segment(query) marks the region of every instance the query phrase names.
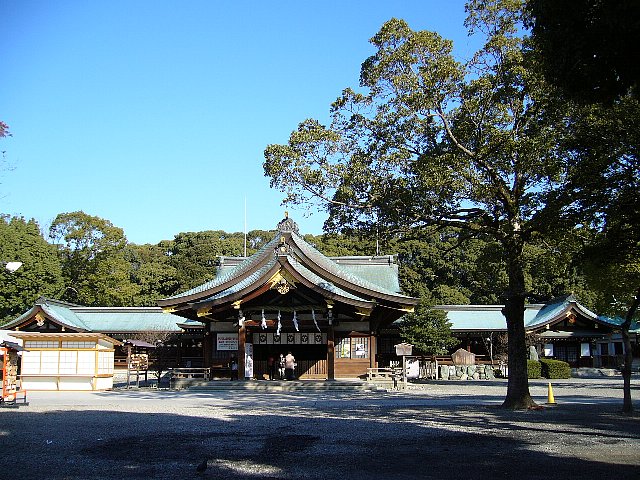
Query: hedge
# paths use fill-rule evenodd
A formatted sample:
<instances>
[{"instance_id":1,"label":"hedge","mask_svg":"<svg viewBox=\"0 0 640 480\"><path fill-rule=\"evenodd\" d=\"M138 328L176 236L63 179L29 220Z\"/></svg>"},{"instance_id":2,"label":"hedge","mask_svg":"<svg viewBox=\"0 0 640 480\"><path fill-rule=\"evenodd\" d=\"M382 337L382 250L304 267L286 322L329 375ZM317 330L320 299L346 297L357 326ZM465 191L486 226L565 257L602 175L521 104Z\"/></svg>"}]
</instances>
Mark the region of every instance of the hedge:
<instances>
[{"instance_id":1,"label":"hedge","mask_svg":"<svg viewBox=\"0 0 640 480\"><path fill-rule=\"evenodd\" d=\"M541 372L542 376L548 379L566 379L571 378L571 370L570 365L566 362L557 360L549 359L540 359L541 368Z\"/></svg>"},{"instance_id":2,"label":"hedge","mask_svg":"<svg viewBox=\"0 0 640 480\"><path fill-rule=\"evenodd\" d=\"M531 379L536 379L541 378L541 364L539 361L533 360L527 360L527 368L528 378Z\"/></svg>"}]
</instances>

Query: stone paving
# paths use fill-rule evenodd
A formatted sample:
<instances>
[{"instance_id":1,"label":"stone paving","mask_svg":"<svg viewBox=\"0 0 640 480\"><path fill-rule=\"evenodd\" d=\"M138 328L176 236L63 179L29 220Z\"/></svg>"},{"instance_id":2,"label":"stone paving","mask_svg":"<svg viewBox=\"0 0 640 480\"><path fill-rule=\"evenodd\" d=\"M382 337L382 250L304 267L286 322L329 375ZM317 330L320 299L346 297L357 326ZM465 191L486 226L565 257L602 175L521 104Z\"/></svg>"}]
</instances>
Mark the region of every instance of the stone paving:
<instances>
[{"instance_id":1,"label":"stone paving","mask_svg":"<svg viewBox=\"0 0 640 480\"><path fill-rule=\"evenodd\" d=\"M28 407L0 410L0 472L15 472L19 477L57 479L118 478L333 479L487 478L554 479L612 477L619 479L637 479L640 465L640 416L621 416L622 381L615 378L558 380L552 383L557 406L538 410L514 412L499 408L506 391L506 381L441 381L412 385L405 392L303 393L200 392L136 389L89 393L67 392L31 392ZM548 381L531 381L531 393L540 404L547 400ZM206 460L207 469L199 474L195 468ZM638 379L634 378L634 399L637 405Z\"/></svg>"}]
</instances>

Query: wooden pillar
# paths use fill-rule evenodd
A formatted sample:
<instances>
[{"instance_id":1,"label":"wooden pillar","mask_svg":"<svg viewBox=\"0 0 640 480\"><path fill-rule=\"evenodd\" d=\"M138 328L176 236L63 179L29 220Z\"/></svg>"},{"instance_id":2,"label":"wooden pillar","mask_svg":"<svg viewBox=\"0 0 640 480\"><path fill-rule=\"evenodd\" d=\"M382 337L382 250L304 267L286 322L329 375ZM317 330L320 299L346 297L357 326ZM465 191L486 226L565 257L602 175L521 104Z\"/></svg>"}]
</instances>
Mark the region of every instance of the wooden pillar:
<instances>
[{"instance_id":1,"label":"wooden pillar","mask_svg":"<svg viewBox=\"0 0 640 480\"><path fill-rule=\"evenodd\" d=\"M377 339L376 335L372 333L369 338L370 351L369 352L370 364L370 368L377 368Z\"/></svg>"},{"instance_id":2,"label":"wooden pillar","mask_svg":"<svg viewBox=\"0 0 640 480\"><path fill-rule=\"evenodd\" d=\"M181 335L177 340L176 345L177 343L176 354L176 366L181 367L183 342Z\"/></svg>"},{"instance_id":3,"label":"wooden pillar","mask_svg":"<svg viewBox=\"0 0 640 480\"><path fill-rule=\"evenodd\" d=\"M331 323L328 328L327 343L327 380L335 380L335 341L334 328Z\"/></svg>"},{"instance_id":4,"label":"wooden pillar","mask_svg":"<svg viewBox=\"0 0 640 480\"><path fill-rule=\"evenodd\" d=\"M243 323L239 328L238 337L238 380L245 381L245 355L246 333L246 328Z\"/></svg>"},{"instance_id":5,"label":"wooden pillar","mask_svg":"<svg viewBox=\"0 0 640 480\"><path fill-rule=\"evenodd\" d=\"M209 330L211 325L207 323L205 326L206 331L203 336L203 347L202 351L203 359L203 368L211 368L212 363L213 345L213 336Z\"/></svg>"}]
</instances>

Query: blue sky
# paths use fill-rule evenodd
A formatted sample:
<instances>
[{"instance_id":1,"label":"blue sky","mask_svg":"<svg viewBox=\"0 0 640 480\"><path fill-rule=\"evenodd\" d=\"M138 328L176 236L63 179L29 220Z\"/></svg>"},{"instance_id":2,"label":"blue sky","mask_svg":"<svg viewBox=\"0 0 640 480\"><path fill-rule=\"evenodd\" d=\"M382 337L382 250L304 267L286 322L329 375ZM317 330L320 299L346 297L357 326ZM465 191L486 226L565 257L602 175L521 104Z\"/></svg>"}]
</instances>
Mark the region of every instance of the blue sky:
<instances>
[{"instance_id":1,"label":"blue sky","mask_svg":"<svg viewBox=\"0 0 640 480\"><path fill-rule=\"evenodd\" d=\"M465 14L463 1L420 0L404 1L281 1L55 0L1 0L0 5L0 119L9 125L13 137L0 140L0 150L5 151L5 165L0 168L0 213L35 218L45 230L58 213L80 210L107 219L124 230L128 240L135 243L155 243L186 231L219 230L243 232L246 212L247 229L272 229L283 216L282 193L271 189L262 169L264 147L271 143L285 143L300 121L311 117L327 122L329 106L346 86L357 87L360 65L374 51L368 41L388 18L404 18L413 29L434 30L455 41L457 54L467 57L474 51L463 24ZM321 233L324 214L288 208L303 233Z\"/></svg>"}]
</instances>

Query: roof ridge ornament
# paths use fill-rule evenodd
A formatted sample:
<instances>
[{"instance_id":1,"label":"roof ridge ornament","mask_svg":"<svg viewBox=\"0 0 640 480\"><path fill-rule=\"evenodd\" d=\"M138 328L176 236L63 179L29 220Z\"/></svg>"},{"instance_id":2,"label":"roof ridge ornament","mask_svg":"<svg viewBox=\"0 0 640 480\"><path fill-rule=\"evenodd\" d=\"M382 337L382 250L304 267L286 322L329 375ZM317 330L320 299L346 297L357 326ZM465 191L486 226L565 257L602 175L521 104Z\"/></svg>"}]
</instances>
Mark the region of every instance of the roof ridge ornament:
<instances>
[{"instance_id":1,"label":"roof ridge ornament","mask_svg":"<svg viewBox=\"0 0 640 480\"><path fill-rule=\"evenodd\" d=\"M299 234L299 229L297 223L291 219L289 217L288 211L285 211L285 218L277 224L277 231L284 233L292 232L298 234Z\"/></svg>"}]
</instances>

